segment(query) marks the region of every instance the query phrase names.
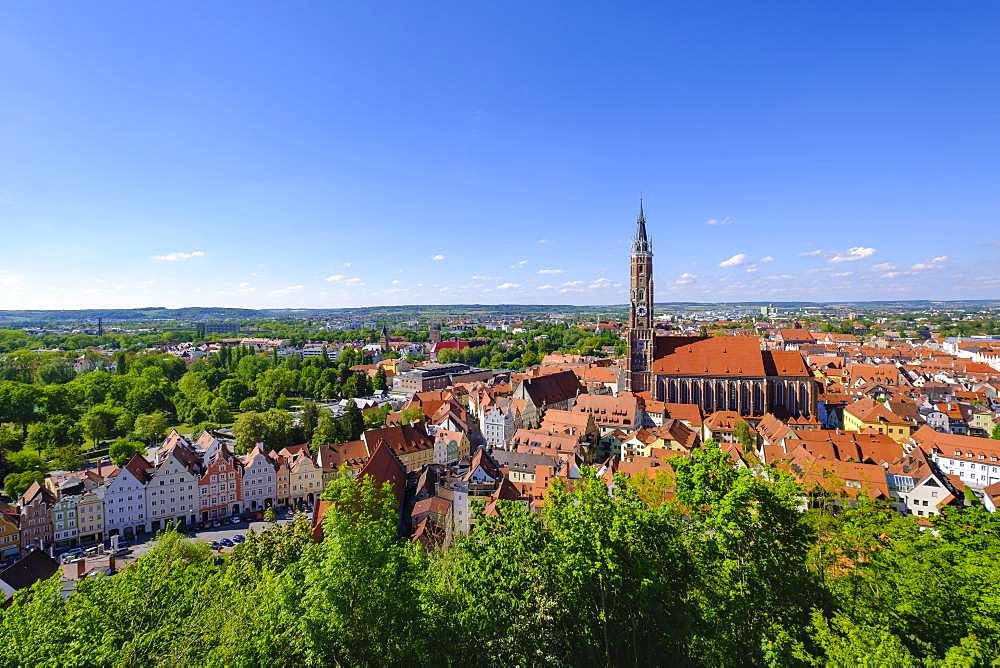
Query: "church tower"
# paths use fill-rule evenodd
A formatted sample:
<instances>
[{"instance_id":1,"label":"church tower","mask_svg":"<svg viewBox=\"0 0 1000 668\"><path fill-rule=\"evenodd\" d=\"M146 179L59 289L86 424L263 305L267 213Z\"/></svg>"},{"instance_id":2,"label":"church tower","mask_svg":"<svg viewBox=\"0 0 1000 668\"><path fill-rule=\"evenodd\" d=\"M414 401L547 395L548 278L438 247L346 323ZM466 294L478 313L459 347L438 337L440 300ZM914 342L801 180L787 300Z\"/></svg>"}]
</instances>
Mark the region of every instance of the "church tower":
<instances>
[{"instance_id":1,"label":"church tower","mask_svg":"<svg viewBox=\"0 0 1000 668\"><path fill-rule=\"evenodd\" d=\"M630 264L631 277L630 282L630 304L628 338L628 367L626 373L626 386L629 391L640 392L652 390L651 374L654 350L653 297L653 269L651 248L647 235L642 200L636 224L636 233L633 241Z\"/></svg>"}]
</instances>

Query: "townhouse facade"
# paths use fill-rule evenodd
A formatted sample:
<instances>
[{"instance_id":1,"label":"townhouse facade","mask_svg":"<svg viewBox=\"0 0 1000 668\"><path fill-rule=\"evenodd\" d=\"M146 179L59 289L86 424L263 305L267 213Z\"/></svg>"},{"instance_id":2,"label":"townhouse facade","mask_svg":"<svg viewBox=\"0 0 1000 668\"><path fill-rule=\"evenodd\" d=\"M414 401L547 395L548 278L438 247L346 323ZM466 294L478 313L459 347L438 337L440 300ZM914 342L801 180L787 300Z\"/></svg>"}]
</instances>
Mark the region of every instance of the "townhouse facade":
<instances>
[{"instance_id":1,"label":"townhouse facade","mask_svg":"<svg viewBox=\"0 0 1000 668\"><path fill-rule=\"evenodd\" d=\"M238 515L242 510L242 467L225 445L220 444L206 454L205 465L201 476L198 481L198 509L201 523L213 523L231 515Z\"/></svg>"},{"instance_id":2,"label":"townhouse facade","mask_svg":"<svg viewBox=\"0 0 1000 668\"><path fill-rule=\"evenodd\" d=\"M242 507L244 511L255 512L273 506L277 497L277 472L274 462L266 455L261 444L257 444L246 456L243 462L242 485Z\"/></svg>"},{"instance_id":3,"label":"townhouse facade","mask_svg":"<svg viewBox=\"0 0 1000 668\"><path fill-rule=\"evenodd\" d=\"M116 535L128 538L133 538L147 531L146 488L150 480L150 472L152 465L141 455L135 454L106 484L104 494L104 531L108 537Z\"/></svg>"}]
</instances>

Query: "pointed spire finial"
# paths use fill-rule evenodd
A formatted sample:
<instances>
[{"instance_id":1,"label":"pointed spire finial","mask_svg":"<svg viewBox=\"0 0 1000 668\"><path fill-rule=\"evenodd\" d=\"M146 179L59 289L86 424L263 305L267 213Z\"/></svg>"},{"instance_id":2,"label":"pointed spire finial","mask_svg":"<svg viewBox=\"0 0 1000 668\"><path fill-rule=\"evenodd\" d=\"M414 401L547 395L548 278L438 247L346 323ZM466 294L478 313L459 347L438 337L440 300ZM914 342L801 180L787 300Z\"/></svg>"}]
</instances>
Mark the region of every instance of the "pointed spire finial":
<instances>
[{"instance_id":1,"label":"pointed spire finial","mask_svg":"<svg viewBox=\"0 0 1000 668\"><path fill-rule=\"evenodd\" d=\"M647 253L651 252L645 226L646 221L644 214L644 203L642 195L640 195L640 211L637 220L637 225L636 234L633 242L632 253Z\"/></svg>"}]
</instances>

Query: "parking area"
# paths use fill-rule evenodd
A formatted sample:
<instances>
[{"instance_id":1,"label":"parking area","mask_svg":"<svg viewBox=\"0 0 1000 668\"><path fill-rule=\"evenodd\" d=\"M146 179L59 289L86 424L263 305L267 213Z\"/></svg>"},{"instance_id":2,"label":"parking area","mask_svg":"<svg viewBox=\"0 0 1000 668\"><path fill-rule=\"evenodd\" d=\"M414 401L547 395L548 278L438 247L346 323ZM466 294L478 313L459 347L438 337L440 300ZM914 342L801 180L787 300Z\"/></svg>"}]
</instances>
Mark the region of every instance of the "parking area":
<instances>
[{"instance_id":1,"label":"parking area","mask_svg":"<svg viewBox=\"0 0 1000 668\"><path fill-rule=\"evenodd\" d=\"M224 546L219 549L219 553L230 551L238 543L233 539L237 536L245 536L248 531L252 530L256 533L261 533L273 525L264 521L239 521L241 522L184 532L189 538L209 543L226 540L233 542L234 546ZM150 536L146 541L139 543L132 542L129 553L123 558L127 561L138 559L150 549L156 537ZM282 525L291 522L294 517L293 513L282 513L277 520L277 524Z\"/></svg>"},{"instance_id":2,"label":"parking area","mask_svg":"<svg viewBox=\"0 0 1000 668\"><path fill-rule=\"evenodd\" d=\"M238 536L245 537L248 531L252 530L256 533L261 533L273 525L264 521L251 521L243 520L238 522L208 528L184 530L184 534L193 540L203 541L210 544L213 542L230 541L233 545L220 545L218 549L219 553L227 552L233 549L239 541ZM124 549L120 550L117 559L120 565L131 563L149 551L155 540L155 534L146 534L136 540L122 541L128 543ZM278 516L276 524L281 525L286 524L292 521L295 515L289 511L282 511ZM69 552L74 552L74 547L55 551L55 558L60 559ZM105 541L105 548L109 547L110 541ZM312 513L306 512L306 516L310 517ZM88 558L95 556L91 554Z\"/></svg>"}]
</instances>

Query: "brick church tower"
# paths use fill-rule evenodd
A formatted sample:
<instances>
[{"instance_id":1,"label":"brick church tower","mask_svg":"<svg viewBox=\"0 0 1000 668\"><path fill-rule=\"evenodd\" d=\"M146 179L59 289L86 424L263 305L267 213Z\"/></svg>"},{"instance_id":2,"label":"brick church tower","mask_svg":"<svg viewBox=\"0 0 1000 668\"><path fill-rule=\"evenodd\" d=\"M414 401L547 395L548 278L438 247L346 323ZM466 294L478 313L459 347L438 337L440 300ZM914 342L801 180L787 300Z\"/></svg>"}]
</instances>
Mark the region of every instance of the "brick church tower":
<instances>
[{"instance_id":1,"label":"brick church tower","mask_svg":"<svg viewBox=\"0 0 1000 668\"><path fill-rule=\"evenodd\" d=\"M628 338L628 367L626 373L626 388L633 392L642 392L651 390L651 373L654 351L653 296L653 256L647 234L642 201L640 201L640 209L637 220L636 234L633 242L630 263L630 304Z\"/></svg>"}]
</instances>

